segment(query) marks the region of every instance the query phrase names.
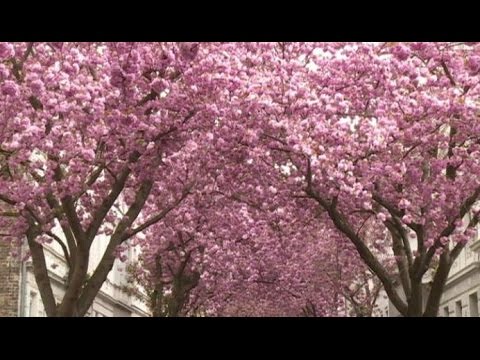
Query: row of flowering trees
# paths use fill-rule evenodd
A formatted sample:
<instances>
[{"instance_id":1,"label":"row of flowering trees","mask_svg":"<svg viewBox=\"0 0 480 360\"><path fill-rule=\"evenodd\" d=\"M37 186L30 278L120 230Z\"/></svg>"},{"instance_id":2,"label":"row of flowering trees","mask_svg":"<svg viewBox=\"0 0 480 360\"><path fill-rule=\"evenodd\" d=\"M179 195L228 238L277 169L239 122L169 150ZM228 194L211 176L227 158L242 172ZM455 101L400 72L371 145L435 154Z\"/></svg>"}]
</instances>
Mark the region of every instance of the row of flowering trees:
<instances>
[{"instance_id":1,"label":"row of flowering trees","mask_svg":"<svg viewBox=\"0 0 480 360\"><path fill-rule=\"evenodd\" d=\"M480 44L471 43L138 43L0 43L0 227L2 240L16 245L26 237L33 264L35 278L48 316L84 316L112 268L121 247L134 244L142 247L142 256L134 271L135 279L148 288L153 312L156 316L203 315L338 315L346 300L357 315L371 315L381 286L396 309L404 316L436 316L441 296L451 265L474 232L479 217L475 204L480 194L480 126L478 106L480 66ZM45 244L52 241L61 247L69 271L66 292L58 304L54 298L45 259ZM93 241L106 241L106 251L91 276L86 275ZM432 286L424 302L421 282L430 269L433 275Z\"/></svg>"}]
</instances>

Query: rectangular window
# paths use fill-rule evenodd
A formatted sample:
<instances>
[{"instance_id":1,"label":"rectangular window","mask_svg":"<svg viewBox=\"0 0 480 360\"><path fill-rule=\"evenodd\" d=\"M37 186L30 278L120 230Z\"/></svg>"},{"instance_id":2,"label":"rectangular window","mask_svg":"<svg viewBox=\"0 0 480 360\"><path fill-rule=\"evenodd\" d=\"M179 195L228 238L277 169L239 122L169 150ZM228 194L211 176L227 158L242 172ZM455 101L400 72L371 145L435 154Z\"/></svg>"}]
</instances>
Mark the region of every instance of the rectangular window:
<instances>
[{"instance_id":1,"label":"rectangular window","mask_svg":"<svg viewBox=\"0 0 480 360\"><path fill-rule=\"evenodd\" d=\"M445 306L443 310L443 316L445 317L449 317L449 310L448 306Z\"/></svg>"},{"instance_id":2,"label":"rectangular window","mask_svg":"<svg viewBox=\"0 0 480 360\"><path fill-rule=\"evenodd\" d=\"M469 301L470 317L477 317L479 316L478 301L478 297L476 292L469 296Z\"/></svg>"},{"instance_id":3,"label":"rectangular window","mask_svg":"<svg viewBox=\"0 0 480 360\"><path fill-rule=\"evenodd\" d=\"M461 300L455 302L455 316L458 317L462 317L462 305Z\"/></svg>"},{"instance_id":4,"label":"rectangular window","mask_svg":"<svg viewBox=\"0 0 480 360\"><path fill-rule=\"evenodd\" d=\"M37 297L37 293L32 291L31 290L30 295L29 311L28 316L31 317L37 317L38 315L38 309L37 304L38 302Z\"/></svg>"}]
</instances>

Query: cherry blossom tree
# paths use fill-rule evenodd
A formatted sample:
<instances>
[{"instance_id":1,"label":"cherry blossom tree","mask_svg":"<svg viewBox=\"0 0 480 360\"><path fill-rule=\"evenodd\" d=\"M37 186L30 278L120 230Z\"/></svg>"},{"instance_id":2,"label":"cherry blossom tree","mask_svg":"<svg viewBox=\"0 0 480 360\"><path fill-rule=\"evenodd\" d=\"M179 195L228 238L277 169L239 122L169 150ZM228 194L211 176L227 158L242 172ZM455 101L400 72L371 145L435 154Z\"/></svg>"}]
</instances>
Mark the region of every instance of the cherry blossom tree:
<instances>
[{"instance_id":1,"label":"cherry blossom tree","mask_svg":"<svg viewBox=\"0 0 480 360\"><path fill-rule=\"evenodd\" d=\"M322 223L315 221L306 222L287 216L292 211L261 204L243 198L241 194L227 195L217 187L209 196L196 199L195 210L186 202L188 210L179 208L169 214L163 222L151 228L147 237L143 242L142 263L134 270L134 279L146 289L150 296L150 303L156 316L182 316L198 314L206 314L212 316L339 316L345 313L344 304L345 299L353 303L358 314L370 315L380 287L375 283L369 294L371 277L365 278L366 268L351 245L340 238L335 230L324 228ZM241 166L237 166L237 170L241 173ZM251 176L245 171L244 177ZM162 234L160 239L154 237Z\"/></svg>"},{"instance_id":2,"label":"cherry blossom tree","mask_svg":"<svg viewBox=\"0 0 480 360\"><path fill-rule=\"evenodd\" d=\"M25 236L31 253L35 278L48 316L84 316L110 271L118 254L118 247L160 221L202 185L201 166L208 159L200 149L202 142L208 143L207 129L214 123L216 109L212 107L212 99L221 100L212 74L218 73L215 51L222 44L166 43L0 43L1 135L2 174L0 181L0 201L9 210L1 216L2 237L8 241L21 241ZM56 303L46 268L44 243L55 241L62 249L69 269L66 291L60 303ZM91 277L86 278L91 246L94 241L107 241L106 251Z\"/></svg>"},{"instance_id":3,"label":"cherry blossom tree","mask_svg":"<svg viewBox=\"0 0 480 360\"><path fill-rule=\"evenodd\" d=\"M473 234L478 221L480 127L478 107L480 64L480 45L476 43L17 43L0 43L1 168L0 189L2 238L12 242L27 238L37 282L48 316L84 316L118 256L118 247L131 240L144 246L145 266L159 278L157 296L170 295L170 301L157 301L159 313L181 314L200 307L208 314L246 313L275 314L331 315L337 313L342 295L370 310L379 287L355 287L374 280L361 281L364 274L375 274L398 312L405 316L435 316L450 267ZM43 244L52 240L62 247L69 270L67 292L59 305L55 303L47 273ZM86 278L92 241L107 241L107 251L91 277ZM432 275L425 300L423 282Z\"/></svg>"},{"instance_id":4,"label":"cherry blossom tree","mask_svg":"<svg viewBox=\"0 0 480 360\"><path fill-rule=\"evenodd\" d=\"M478 213L474 206L480 194L478 175L479 127L478 115L479 45L475 43L352 43L304 44L267 44L270 50L249 52L255 63L253 78L263 83L262 92L251 94L252 103L263 104L250 112L263 148L254 159L258 172L266 171L265 163L270 162L271 173L280 165L288 168L286 182L291 184L291 192L304 199L303 207L315 207L323 213L321 221L335 228L352 243L365 263L380 280L394 306L405 316L436 316L440 299L451 265L473 234L478 220ZM422 281L430 269L432 279L424 308ZM375 238L367 239L360 231L368 220ZM387 269L388 257L396 262L397 271L393 273ZM401 290L396 287L396 277L400 280Z\"/></svg>"}]
</instances>

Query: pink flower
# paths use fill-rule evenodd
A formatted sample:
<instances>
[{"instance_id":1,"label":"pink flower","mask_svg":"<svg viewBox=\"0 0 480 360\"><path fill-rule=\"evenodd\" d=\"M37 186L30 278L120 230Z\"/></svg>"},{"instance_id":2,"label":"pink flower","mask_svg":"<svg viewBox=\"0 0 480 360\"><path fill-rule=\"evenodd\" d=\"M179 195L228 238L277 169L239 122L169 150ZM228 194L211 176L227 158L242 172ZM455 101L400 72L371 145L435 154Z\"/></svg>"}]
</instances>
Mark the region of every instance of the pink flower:
<instances>
[{"instance_id":1,"label":"pink flower","mask_svg":"<svg viewBox=\"0 0 480 360\"><path fill-rule=\"evenodd\" d=\"M93 149L83 149L81 152L83 158L88 161L90 162L94 160L95 158L95 153Z\"/></svg>"},{"instance_id":2,"label":"pink flower","mask_svg":"<svg viewBox=\"0 0 480 360\"><path fill-rule=\"evenodd\" d=\"M392 52L396 58L402 61L406 60L410 55L410 50L407 46L401 45L399 45L395 47Z\"/></svg>"},{"instance_id":3,"label":"pink flower","mask_svg":"<svg viewBox=\"0 0 480 360\"><path fill-rule=\"evenodd\" d=\"M14 48L12 44L3 42L0 42L0 60L4 61L3 60L13 57L15 54Z\"/></svg>"},{"instance_id":4,"label":"pink flower","mask_svg":"<svg viewBox=\"0 0 480 360\"><path fill-rule=\"evenodd\" d=\"M410 202L406 199L402 199L399 203L399 208L402 209L406 209L410 204Z\"/></svg>"},{"instance_id":5,"label":"pink flower","mask_svg":"<svg viewBox=\"0 0 480 360\"><path fill-rule=\"evenodd\" d=\"M162 92L166 89L168 84L167 83L165 80L161 79L154 79L151 84L152 89L158 94Z\"/></svg>"},{"instance_id":6,"label":"pink flower","mask_svg":"<svg viewBox=\"0 0 480 360\"><path fill-rule=\"evenodd\" d=\"M190 61L194 59L196 56L198 52L199 48L199 43L191 42L185 42L179 44L181 54L184 58Z\"/></svg>"},{"instance_id":7,"label":"pink flower","mask_svg":"<svg viewBox=\"0 0 480 360\"><path fill-rule=\"evenodd\" d=\"M408 215L403 216L402 219L403 222L409 224L407 223L411 223L413 220L412 216L407 214Z\"/></svg>"},{"instance_id":8,"label":"pink flower","mask_svg":"<svg viewBox=\"0 0 480 360\"><path fill-rule=\"evenodd\" d=\"M467 64L468 67L472 73L476 73L480 71L480 56L476 55L472 56L468 59Z\"/></svg>"},{"instance_id":9,"label":"pink flower","mask_svg":"<svg viewBox=\"0 0 480 360\"><path fill-rule=\"evenodd\" d=\"M10 72L8 68L3 64L0 63L0 80L7 78Z\"/></svg>"},{"instance_id":10,"label":"pink flower","mask_svg":"<svg viewBox=\"0 0 480 360\"><path fill-rule=\"evenodd\" d=\"M38 79L31 82L30 87L32 91L35 95L37 95L41 94L44 89L44 85L42 81Z\"/></svg>"},{"instance_id":11,"label":"pink flower","mask_svg":"<svg viewBox=\"0 0 480 360\"><path fill-rule=\"evenodd\" d=\"M1 90L2 94L6 96L10 96L14 97L18 95L18 86L12 81L8 80L6 81L5 81L1 88Z\"/></svg>"},{"instance_id":12,"label":"pink flower","mask_svg":"<svg viewBox=\"0 0 480 360\"><path fill-rule=\"evenodd\" d=\"M55 48L58 49L62 49L64 43L62 42L51 42L50 45Z\"/></svg>"},{"instance_id":13,"label":"pink flower","mask_svg":"<svg viewBox=\"0 0 480 360\"><path fill-rule=\"evenodd\" d=\"M111 72L110 84L115 87L119 88L123 86L123 83L125 79L125 77L122 70L120 68L116 67L117 68L113 68Z\"/></svg>"}]
</instances>

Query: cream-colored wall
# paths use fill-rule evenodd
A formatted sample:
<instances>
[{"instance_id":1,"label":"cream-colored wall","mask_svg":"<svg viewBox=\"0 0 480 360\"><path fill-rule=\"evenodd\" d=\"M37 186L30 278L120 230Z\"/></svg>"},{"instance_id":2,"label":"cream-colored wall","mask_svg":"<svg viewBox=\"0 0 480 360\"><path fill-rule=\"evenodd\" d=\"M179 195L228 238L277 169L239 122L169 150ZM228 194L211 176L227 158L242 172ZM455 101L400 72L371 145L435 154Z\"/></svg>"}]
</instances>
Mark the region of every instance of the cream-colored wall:
<instances>
[{"instance_id":1,"label":"cream-colored wall","mask_svg":"<svg viewBox=\"0 0 480 360\"><path fill-rule=\"evenodd\" d=\"M112 270L109 274L89 312L89 316L94 316L98 314L108 317L119 316L134 316L139 317L149 316L149 311L148 307L145 303L121 290L121 286L127 285L126 278L126 263L122 263L117 259ZM50 275L54 295L58 303L62 298L65 290L64 283L67 276L67 267L63 257L61 247L55 242L45 245L45 255L47 267ZM25 304L24 314L27 316L45 316L45 314L33 273L30 262L27 262L26 291L24 304ZM107 243L107 239L103 237L94 240L91 248L91 252L89 264L89 274L93 272L100 261L106 248ZM61 232L56 229L55 233L61 237Z\"/></svg>"}]
</instances>

